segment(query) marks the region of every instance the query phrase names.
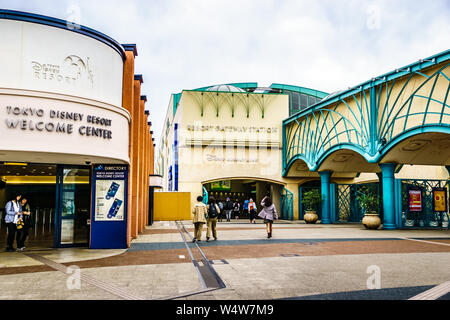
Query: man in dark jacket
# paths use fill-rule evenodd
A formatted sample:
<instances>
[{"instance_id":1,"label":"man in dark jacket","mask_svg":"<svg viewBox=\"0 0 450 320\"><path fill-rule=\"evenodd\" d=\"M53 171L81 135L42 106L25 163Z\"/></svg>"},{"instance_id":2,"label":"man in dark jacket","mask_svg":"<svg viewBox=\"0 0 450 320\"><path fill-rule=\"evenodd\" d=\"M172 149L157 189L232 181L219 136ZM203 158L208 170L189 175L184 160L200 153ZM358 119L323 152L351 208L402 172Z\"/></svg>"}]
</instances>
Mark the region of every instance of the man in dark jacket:
<instances>
[{"instance_id":1,"label":"man in dark jacket","mask_svg":"<svg viewBox=\"0 0 450 320\"><path fill-rule=\"evenodd\" d=\"M21 203L23 220L24 225L21 229L17 231L17 246L18 251L23 251L25 248L25 242L29 234L29 229L32 227L33 223L33 219L31 214L31 210L26 198L25 197L21 199Z\"/></svg>"},{"instance_id":2,"label":"man in dark jacket","mask_svg":"<svg viewBox=\"0 0 450 320\"><path fill-rule=\"evenodd\" d=\"M210 238L212 233L214 240L217 240L217 232L216 230L217 220L220 213L220 209L217 203L216 202L215 198L211 197L207 206L208 217L207 218L207 234L206 241L208 242Z\"/></svg>"},{"instance_id":3,"label":"man in dark jacket","mask_svg":"<svg viewBox=\"0 0 450 320\"><path fill-rule=\"evenodd\" d=\"M231 220L231 215L233 208L233 204L229 197L227 200L225 204L225 210L227 222L230 222Z\"/></svg>"}]
</instances>

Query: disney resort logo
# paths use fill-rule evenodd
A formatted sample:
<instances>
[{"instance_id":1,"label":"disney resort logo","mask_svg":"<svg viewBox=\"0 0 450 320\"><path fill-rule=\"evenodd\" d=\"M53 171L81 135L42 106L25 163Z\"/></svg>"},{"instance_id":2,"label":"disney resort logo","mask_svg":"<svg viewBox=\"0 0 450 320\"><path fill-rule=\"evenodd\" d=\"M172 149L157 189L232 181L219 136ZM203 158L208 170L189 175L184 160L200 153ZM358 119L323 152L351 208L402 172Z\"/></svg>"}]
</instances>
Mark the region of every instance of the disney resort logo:
<instances>
[{"instance_id":1,"label":"disney resort logo","mask_svg":"<svg viewBox=\"0 0 450 320\"><path fill-rule=\"evenodd\" d=\"M85 84L93 88L94 84L94 75L91 66L90 58L88 56L85 60L77 55L69 55L63 60L62 64L56 64L42 63L35 61L31 61L34 78L40 80L55 81L72 85Z\"/></svg>"}]
</instances>

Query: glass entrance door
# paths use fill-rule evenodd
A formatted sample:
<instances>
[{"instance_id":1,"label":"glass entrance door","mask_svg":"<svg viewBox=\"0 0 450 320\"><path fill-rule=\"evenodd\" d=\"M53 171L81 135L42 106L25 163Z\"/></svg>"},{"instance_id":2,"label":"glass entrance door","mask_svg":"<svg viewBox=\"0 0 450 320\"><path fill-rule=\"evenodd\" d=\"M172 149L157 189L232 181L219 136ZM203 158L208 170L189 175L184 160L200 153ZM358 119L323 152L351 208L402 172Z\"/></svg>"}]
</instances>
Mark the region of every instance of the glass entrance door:
<instances>
[{"instance_id":1,"label":"glass entrance door","mask_svg":"<svg viewBox=\"0 0 450 320\"><path fill-rule=\"evenodd\" d=\"M90 167L82 166L75 166L59 165L58 170L57 183L58 189L57 194L57 216L56 227L59 231L55 239L55 247L68 246L87 246L89 243L89 235L90 231L88 223L90 215L90 204L91 186L90 182L91 172Z\"/></svg>"}]
</instances>

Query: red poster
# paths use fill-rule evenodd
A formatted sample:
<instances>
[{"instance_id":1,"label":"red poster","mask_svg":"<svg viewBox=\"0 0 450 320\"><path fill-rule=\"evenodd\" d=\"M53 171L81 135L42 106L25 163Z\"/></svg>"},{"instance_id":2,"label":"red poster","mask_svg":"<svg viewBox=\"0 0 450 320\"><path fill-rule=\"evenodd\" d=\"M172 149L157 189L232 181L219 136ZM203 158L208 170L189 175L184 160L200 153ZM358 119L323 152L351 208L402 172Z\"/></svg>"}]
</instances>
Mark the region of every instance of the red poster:
<instances>
[{"instance_id":1,"label":"red poster","mask_svg":"<svg viewBox=\"0 0 450 320\"><path fill-rule=\"evenodd\" d=\"M409 211L412 212L421 212L422 210L422 195L421 190L417 190L411 189L409 191Z\"/></svg>"}]
</instances>

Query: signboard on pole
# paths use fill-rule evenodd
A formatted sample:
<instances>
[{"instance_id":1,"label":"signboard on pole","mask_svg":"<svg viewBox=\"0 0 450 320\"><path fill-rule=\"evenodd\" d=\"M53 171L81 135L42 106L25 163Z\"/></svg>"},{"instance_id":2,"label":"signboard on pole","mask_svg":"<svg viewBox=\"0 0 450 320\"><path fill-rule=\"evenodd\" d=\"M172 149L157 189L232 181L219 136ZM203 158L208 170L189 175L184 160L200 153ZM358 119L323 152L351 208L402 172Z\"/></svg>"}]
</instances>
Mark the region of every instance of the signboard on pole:
<instances>
[{"instance_id":1,"label":"signboard on pole","mask_svg":"<svg viewBox=\"0 0 450 320\"><path fill-rule=\"evenodd\" d=\"M408 191L408 197L409 211L412 212L421 212L422 210L422 190L417 188L410 188Z\"/></svg>"}]
</instances>

